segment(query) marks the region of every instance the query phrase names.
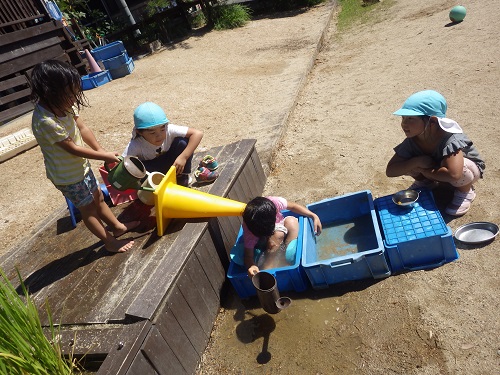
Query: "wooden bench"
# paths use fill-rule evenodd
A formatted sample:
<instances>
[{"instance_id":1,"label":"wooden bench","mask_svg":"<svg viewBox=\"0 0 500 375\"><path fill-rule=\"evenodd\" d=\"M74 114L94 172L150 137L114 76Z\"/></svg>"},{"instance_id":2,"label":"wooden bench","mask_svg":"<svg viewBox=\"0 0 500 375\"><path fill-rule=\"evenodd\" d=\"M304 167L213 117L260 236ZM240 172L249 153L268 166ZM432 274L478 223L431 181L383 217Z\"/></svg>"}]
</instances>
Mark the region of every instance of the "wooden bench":
<instances>
[{"instance_id":1,"label":"wooden bench","mask_svg":"<svg viewBox=\"0 0 500 375\"><path fill-rule=\"evenodd\" d=\"M44 326L49 326L44 301L49 303L54 322L60 322L63 348L66 354L73 350L78 357L86 354L85 361L97 363L97 374L189 374L194 373L208 342L220 305L221 289L225 281L229 259L228 254L236 238L242 219L237 216L190 220L174 219L161 238L156 233L154 216L146 206L137 201L112 208L120 218L130 219L141 218L141 229L129 235L135 237L134 249L126 253L110 255L81 222L72 230L67 210L60 210L51 217L23 243L0 259L3 269L16 286L15 268L18 268L37 306ZM212 184L198 188L211 194L243 202L262 194L266 178L255 147L255 140L244 140L215 148L196 156L193 162L205 154L212 154L219 161L220 177Z\"/></svg>"}]
</instances>

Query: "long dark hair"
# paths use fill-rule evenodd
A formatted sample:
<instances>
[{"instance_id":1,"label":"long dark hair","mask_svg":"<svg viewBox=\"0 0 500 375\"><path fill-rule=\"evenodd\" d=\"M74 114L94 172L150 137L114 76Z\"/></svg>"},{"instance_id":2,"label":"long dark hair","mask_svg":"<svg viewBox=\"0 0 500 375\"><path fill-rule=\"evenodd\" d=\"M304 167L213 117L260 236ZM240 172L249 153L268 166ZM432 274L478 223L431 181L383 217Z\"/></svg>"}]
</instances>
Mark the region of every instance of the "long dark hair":
<instances>
[{"instance_id":1,"label":"long dark hair","mask_svg":"<svg viewBox=\"0 0 500 375\"><path fill-rule=\"evenodd\" d=\"M88 102L82 90L81 83L81 78L76 68L69 64L58 60L46 60L36 65L33 69L30 80L31 90L31 98L33 102L37 102L41 101L48 106L51 111L67 112L67 107L68 93L71 93L75 99L74 105L80 110L81 107L88 106Z\"/></svg>"},{"instance_id":2,"label":"long dark hair","mask_svg":"<svg viewBox=\"0 0 500 375\"><path fill-rule=\"evenodd\" d=\"M270 236L274 233L277 211L276 207L272 201L264 197L257 197L248 202L243 213L243 220L247 227L254 235L259 237Z\"/></svg>"}]
</instances>

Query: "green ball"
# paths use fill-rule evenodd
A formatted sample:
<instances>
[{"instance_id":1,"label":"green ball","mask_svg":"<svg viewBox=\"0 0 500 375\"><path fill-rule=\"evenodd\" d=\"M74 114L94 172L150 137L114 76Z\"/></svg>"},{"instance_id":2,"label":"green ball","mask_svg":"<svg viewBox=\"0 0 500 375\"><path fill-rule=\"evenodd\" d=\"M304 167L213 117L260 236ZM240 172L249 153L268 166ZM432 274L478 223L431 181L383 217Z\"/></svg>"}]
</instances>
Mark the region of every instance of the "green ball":
<instances>
[{"instance_id":1,"label":"green ball","mask_svg":"<svg viewBox=\"0 0 500 375\"><path fill-rule=\"evenodd\" d=\"M466 15L466 8L463 6L456 6L452 8L449 14L449 17L452 22L462 22Z\"/></svg>"}]
</instances>

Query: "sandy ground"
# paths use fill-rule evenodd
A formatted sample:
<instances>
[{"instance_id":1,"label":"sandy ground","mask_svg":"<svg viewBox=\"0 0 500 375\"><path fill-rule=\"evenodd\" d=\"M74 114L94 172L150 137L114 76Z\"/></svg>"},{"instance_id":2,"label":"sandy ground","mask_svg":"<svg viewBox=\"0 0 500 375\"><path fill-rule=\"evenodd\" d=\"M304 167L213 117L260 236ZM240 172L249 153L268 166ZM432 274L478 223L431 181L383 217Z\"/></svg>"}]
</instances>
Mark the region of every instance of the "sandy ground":
<instances>
[{"instance_id":1,"label":"sandy ground","mask_svg":"<svg viewBox=\"0 0 500 375\"><path fill-rule=\"evenodd\" d=\"M391 194L411 184L407 178L385 178L385 167L394 146L404 138L397 118L391 115L412 92L436 88L449 100L448 116L458 121L479 149L487 164L485 178L476 185L478 196L470 212L462 218L444 218L452 230L472 220L500 223L497 191L500 175L494 154L498 143L496 124L498 118L500 46L498 42L500 2L492 0L472 0L461 3L469 10L465 22L449 26L448 11L458 2L450 0L388 0L373 8L371 21L356 26L342 34L336 32L334 7L331 2L303 12L260 18L239 29L195 35L162 51L137 61L133 74L86 92L92 106L81 114L106 149L121 151L130 137L133 108L147 99L161 104L172 122L205 130L201 149L228 143L243 138L256 138L259 154L269 176L264 194L281 195L303 204L356 191L371 190L374 198ZM377 281L368 280L335 285L326 290L296 294L283 292L294 300L290 308L270 317L252 300L243 303L230 292L224 303L198 373L203 374L271 374L495 374L500 368L498 250L498 240L482 246L457 245L461 259L433 270L408 272ZM0 164L1 182L0 249L15 248L52 210L64 210L64 200L46 179L39 147ZM0 128L0 137L30 125L29 115Z\"/></svg>"}]
</instances>

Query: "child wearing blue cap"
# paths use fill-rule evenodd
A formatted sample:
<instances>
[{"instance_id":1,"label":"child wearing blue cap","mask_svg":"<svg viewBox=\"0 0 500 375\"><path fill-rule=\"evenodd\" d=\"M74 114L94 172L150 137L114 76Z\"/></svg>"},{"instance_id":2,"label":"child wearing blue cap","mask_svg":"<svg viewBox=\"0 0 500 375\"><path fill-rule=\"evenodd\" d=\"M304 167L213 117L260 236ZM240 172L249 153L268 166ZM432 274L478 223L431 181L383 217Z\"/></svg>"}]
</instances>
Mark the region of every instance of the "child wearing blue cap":
<instances>
[{"instance_id":1,"label":"child wearing blue cap","mask_svg":"<svg viewBox=\"0 0 500 375\"><path fill-rule=\"evenodd\" d=\"M448 215L459 216L465 214L470 208L472 202L476 196L473 186L483 175L485 164L474 144L465 134L457 122L446 117L447 105L445 98L438 92L431 90L424 90L411 95L394 114L402 117L401 126L406 136L405 140L394 148L395 154L388 163L386 170L386 176L393 177L408 175L415 178L415 182L411 185L410 189L432 188L438 183L447 183L454 187L454 197L445 210Z\"/></svg>"},{"instance_id":2,"label":"child wearing blue cap","mask_svg":"<svg viewBox=\"0 0 500 375\"><path fill-rule=\"evenodd\" d=\"M166 174L172 165L176 167L177 181L178 185L188 186L193 154L197 147L200 143L204 133L200 130L185 126L171 124L167 118L162 108L156 104L151 102L145 102L138 106L134 112L134 128L132 133L132 137L122 156L134 156L139 158L143 163L148 172L152 172L156 171Z\"/></svg>"}]
</instances>

